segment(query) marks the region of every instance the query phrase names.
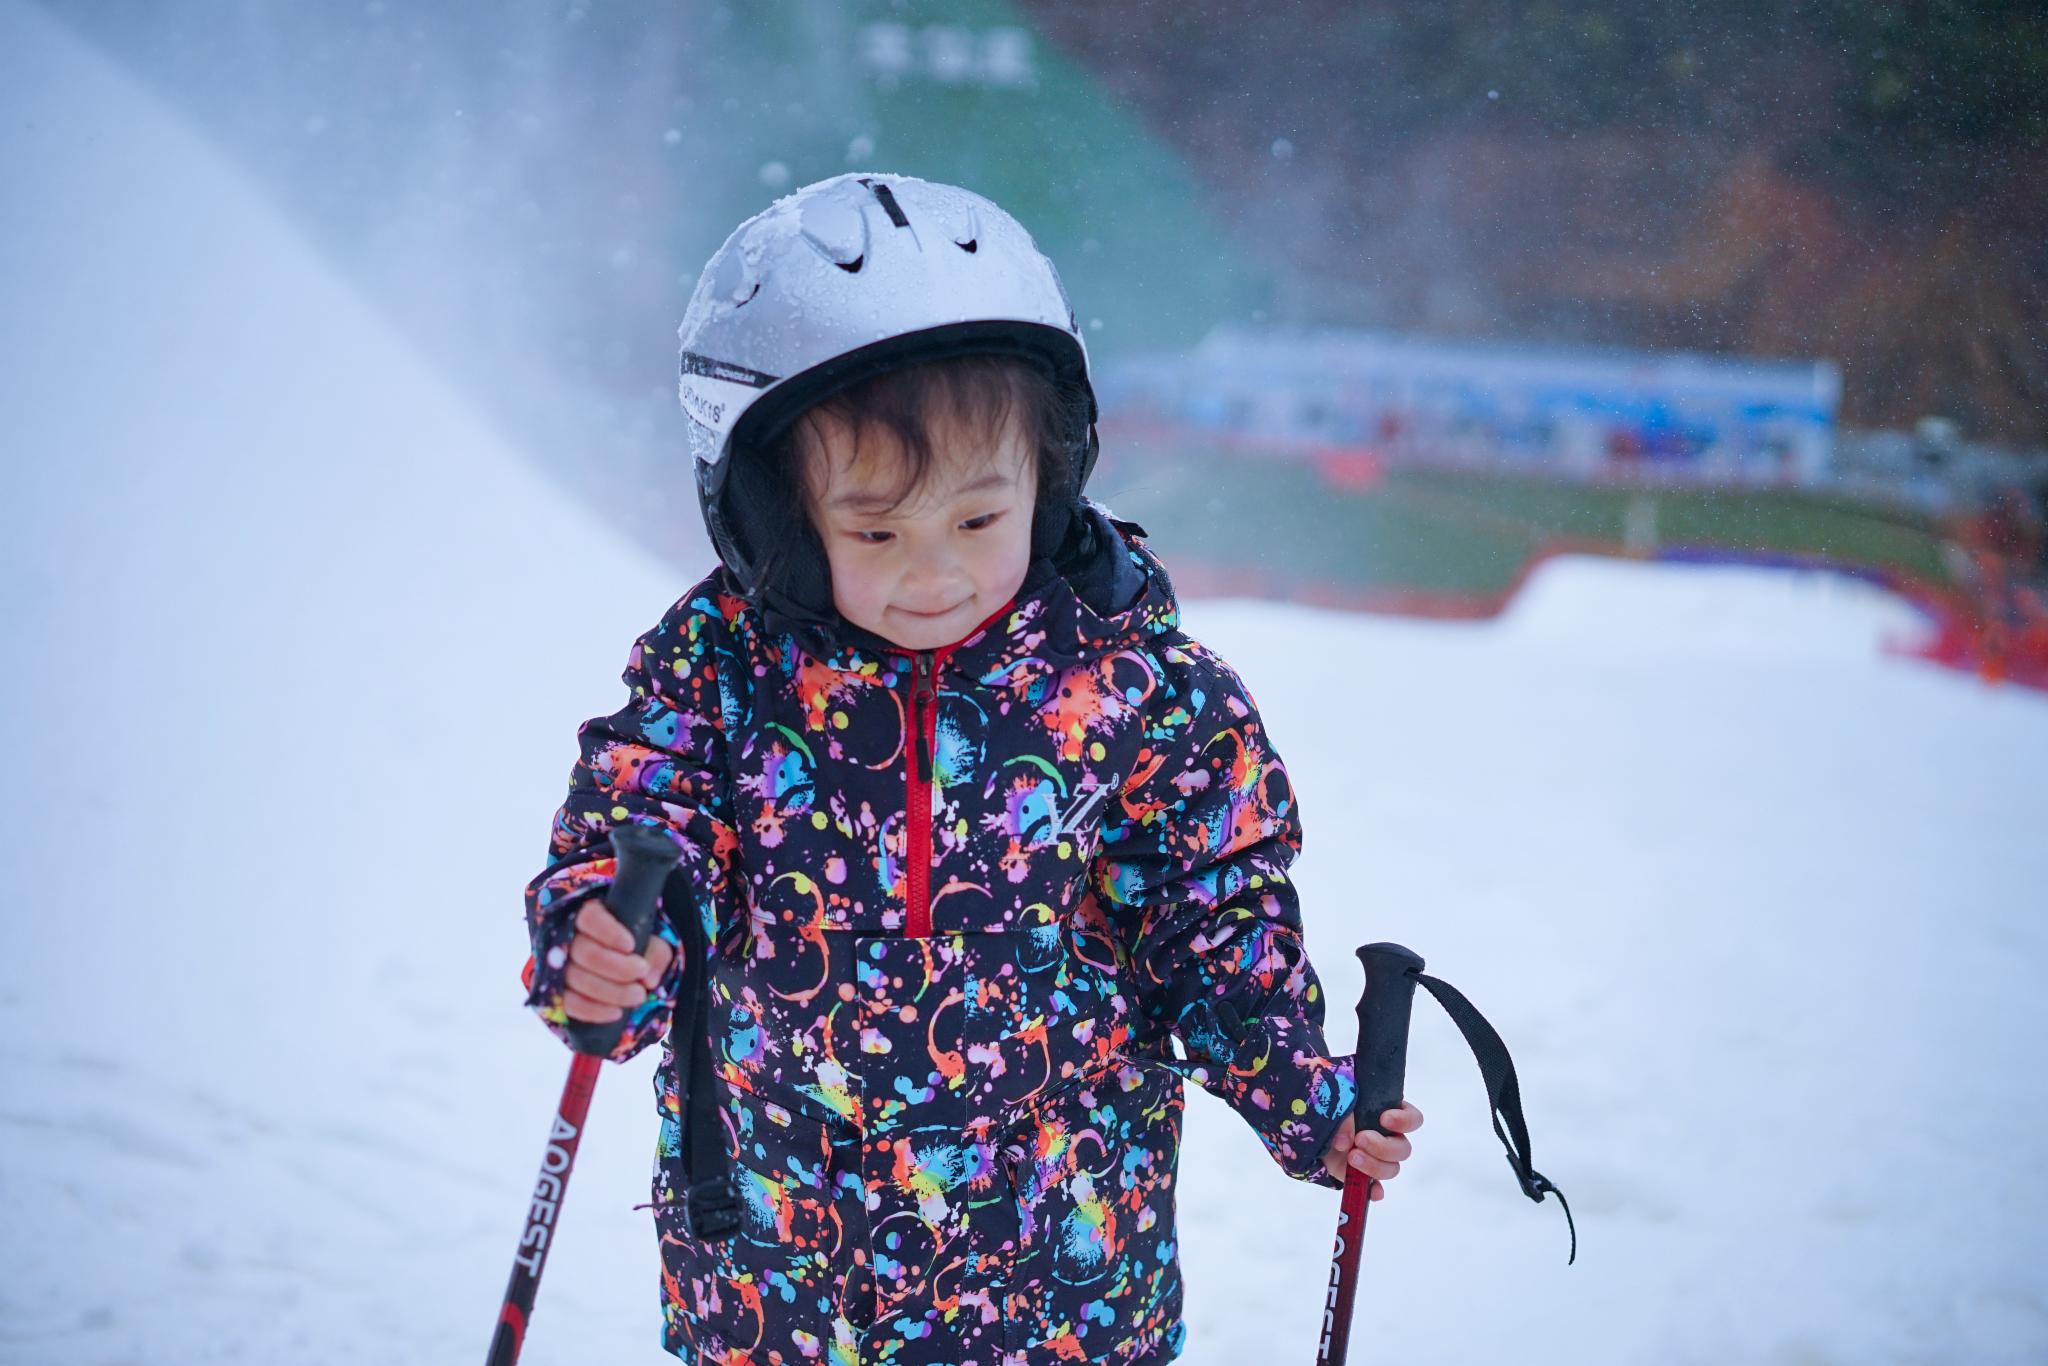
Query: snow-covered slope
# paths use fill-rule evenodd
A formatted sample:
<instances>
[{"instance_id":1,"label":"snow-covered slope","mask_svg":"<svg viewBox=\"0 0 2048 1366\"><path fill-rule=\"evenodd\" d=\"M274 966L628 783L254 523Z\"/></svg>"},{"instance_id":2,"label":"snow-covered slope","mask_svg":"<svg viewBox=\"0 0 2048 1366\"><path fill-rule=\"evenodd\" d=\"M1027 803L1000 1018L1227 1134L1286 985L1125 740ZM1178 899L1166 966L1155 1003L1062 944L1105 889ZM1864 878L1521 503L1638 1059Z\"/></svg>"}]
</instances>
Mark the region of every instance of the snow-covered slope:
<instances>
[{"instance_id":1,"label":"snow-covered slope","mask_svg":"<svg viewBox=\"0 0 2048 1366\"><path fill-rule=\"evenodd\" d=\"M29 7L0 3L0 447L0 589L8 662L0 678L0 815L9 834L0 1009L0 1358L25 1362L442 1361L482 1355L566 1054L520 1009L521 884L538 865L584 715L615 706L628 647L684 587L529 471L184 123ZM652 1147L645 1070L609 1078L562 1234L538 1322L594 1333L589 1352L535 1346L534 1361L644 1360L655 1337L652 1227L626 1208L644 1194Z\"/></svg>"},{"instance_id":2,"label":"snow-covered slope","mask_svg":"<svg viewBox=\"0 0 2048 1366\"><path fill-rule=\"evenodd\" d=\"M1566 1270L1563 1217L1522 1199L1492 1137L1477 1069L1442 1011L1418 993L1408 1084L1428 1118L1414 1162L1370 1221L1363 1253L1380 1359L1452 1362L2037 1361L2048 1355L2048 1295L2043 1285L2048 1097L2038 1081L2048 1024L2039 981L2048 963L2048 842L2041 839L2048 705L1878 652L1879 643L1917 630L1912 611L1855 581L1757 571L1566 559L1548 564L1499 627L1352 621L1252 604L1206 604L1191 616L1250 679L1302 792L1309 843L1300 870L1311 948L1334 1002L1349 1011L1362 982L1352 947L1381 937L1409 944L1492 1018L1518 1060L1538 1166L1570 1196L1582 1236L1579 1265ZM1185 1243L1192 1283L1269 1286L1277 1323L1311 1322L1320 1303L1326 1251L1297 1245L1319 1221L1319 1191L1231 1185L1261 1157L1231 1116L1193 1106ZM1204 1314L1197 1294L1192 1324L1203 1363L1261 1359L1251 1327Z\"/></svg>"},{"instance_id":3,"label":"snow-covered slope","mask_svg":"<svg viewBox=\"0 0 2048 1366\"><path fill-rule=\"evenodd\" d=\"M34 10L0 0L0 448L0 592L9 660L0 678L0 818L11 835L0 1001L0 1362L338 1362L471 1360L484 1348L565 1055L518 1007L519 886L534 869L583 716L615 705L626 647L684 585L535 478L183 123ZM1449 1025L1419 1001L1410 1091L1430 1114L1418 1158L1369 1226L1357 1356L1427 1361L2038 1360L2048 1349L2041 1279L2048 1110L2038 1083L2048 705L1878 654L1911 614L1861 586L1767 574L1565 561L1547 567L1504 623L1481 627L1373 621L1251 603L1194 603L1189 622L1241 666L1293 768L1307 814L1306 911L1340 1046L1349 1046L1358 942L1403 939L1492 1014L1520 1060L1539 1163L1575 1199L1584 1255L1566 1272L1562 1217L1521 1201L1492 1145L1476 1073ZM1284 1180L1226 1109L1192 1095L1181 1197L1194 1363L1308 1359L1318 1324L1334 1197ZM656 1258L643 1195L653 1139L645 1060L606 1075L526 1355L532 1363L657 1362Z\"/></svg>"}]
</instances>

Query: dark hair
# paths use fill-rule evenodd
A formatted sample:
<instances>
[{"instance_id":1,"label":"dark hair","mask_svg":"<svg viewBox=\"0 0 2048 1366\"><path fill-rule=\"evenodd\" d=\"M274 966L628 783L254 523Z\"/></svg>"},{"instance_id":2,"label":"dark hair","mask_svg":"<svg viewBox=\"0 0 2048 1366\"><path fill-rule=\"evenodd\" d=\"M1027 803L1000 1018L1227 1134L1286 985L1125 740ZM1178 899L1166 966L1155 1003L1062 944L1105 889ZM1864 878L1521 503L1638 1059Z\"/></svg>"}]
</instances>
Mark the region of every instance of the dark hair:
<instances>
[{"instance_id":1,"label":"dark hair","mask_svg":"<svg viewBox=\"0 0 2048 1366\"><path fill-rule=\"evenodd\" d=\"M922 489L938 459L933 433L942 418L967 431L997 433L1013 417L1033 458L1036 482L1033 551L1048 557L1066 530L1068 511L1077 497L1075 451L1087 435L1087 398L1056 383L1050 373L1031 361L1008 355L969 353L888 369L820 399L760 448L735 450L724 496L758 566L759 590L764 598L821 607L831 603L825 555L806 510L805 464L818 449L817 417L833 419L851 433L856 449L865 449L868 433L878 427L892 436L903 460L893 495L898 506Z\"/></svg>"}]
</instances>

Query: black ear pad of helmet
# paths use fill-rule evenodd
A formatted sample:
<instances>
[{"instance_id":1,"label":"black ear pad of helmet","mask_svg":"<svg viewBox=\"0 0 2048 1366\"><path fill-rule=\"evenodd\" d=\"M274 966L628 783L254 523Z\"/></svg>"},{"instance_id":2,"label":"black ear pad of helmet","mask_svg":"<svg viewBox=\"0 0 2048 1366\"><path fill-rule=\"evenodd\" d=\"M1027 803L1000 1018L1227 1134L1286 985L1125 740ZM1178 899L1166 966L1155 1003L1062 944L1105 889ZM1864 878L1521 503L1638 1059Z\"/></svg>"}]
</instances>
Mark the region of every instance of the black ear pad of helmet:
<instances>
[{"instance_id":1,"label":"black ear pad of helmet","mask_svg":"<svg viewBox=\"0 0 2048 1366\"><path fill-rule=\"evenodd\" d=\"M1067 541L1077 507L1077 497L1070 493L1048 500L1041 499L1034 510L1030 555L1034 559L1055 560Z\"/></svg>"},{"instance_id":2,"label":"black ear pad of helmet","mask_svg":"<svg viewBox=\"0 0 2048 1366\"><path fill-rule=\"evenodd\" d=\"M727 498L727 478L732 461L727 460L714 464L699 462L696 467L696 481L699 504L710 540L719 559L737 583L743 595L752 597L758 585L759 564L737 525Z\"/></svg>"},{"instance_id":3,"label":"black ear pad of helmet","mask_svg":"<svg viewBox=\"0 0 2048 1366\"><path fill-rule=\"evenodd\" d=\"M784 472L757 450L736 448L722 469L724 477L704 500L708 525L713 529L718 551L745 595L766 605L769 597L785 617L806 620L829 618L833 609L829 564L823 546L803 509L799 494Z\"/></svg>"},{"instance_id":4,"label":"black ear pad of helmet","mask_svg":"<svg viewBox=\"0 0 2048 1366\"><path fill-rule=\"evenodd\" d=\"M1059 459L1066 461L1062 476L1047 482L1042 473L1033 526L1032 558L1058 561L1066 556L1074 530L1086 531L1086 519L1082 512L1082 494L1098 456L1099 442L1095 425L1097 410L1092 388L1065 379L1039 361L1061 388L1066 404L1065 429L1058 439Z\"/></svg>"}]
</instances>

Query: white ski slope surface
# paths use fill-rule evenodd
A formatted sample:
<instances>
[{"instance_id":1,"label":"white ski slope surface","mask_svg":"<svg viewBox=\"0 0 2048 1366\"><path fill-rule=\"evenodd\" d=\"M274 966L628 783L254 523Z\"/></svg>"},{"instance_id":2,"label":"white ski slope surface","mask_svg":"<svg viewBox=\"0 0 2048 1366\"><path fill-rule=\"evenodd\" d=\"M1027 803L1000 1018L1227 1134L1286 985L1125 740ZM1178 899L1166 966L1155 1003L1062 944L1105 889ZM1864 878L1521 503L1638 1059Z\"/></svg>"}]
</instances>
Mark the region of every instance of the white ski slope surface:
<instances>
[{"instance_id":1,"label":"white ski slope surface","mask_svg":"<svg viewBox=\"0 0 2048 1366\"><path fill-rule=\"evenodd\" d=\"M0 423L5 485L0 497L0 817L11 837L0 975L0 1363L337 1363L473 1361L484 1351L566 1056L519 1007L520 886L536 868L583 717L614 706L627 645L685 586L534 476L182 121L32 8L0 0ZM2048 1105L2042 1085L2048 704L1882 655L1878 642L1916 630L1910 611L1858 585L1769 573L1563 561L1544 570L1505 622L1483 627L1379 621L1249 603L1191 603L1189 623L1241 667L1296 778L1306 811L1305 912L1339 1047L1351 1045L1359 942L1406 941L1493 1017L1519 1061L1539 1163L1575 1201L1583 1251L1567 1271L1562 1216L1521 1199L1490 1135L1476 1070L1435 1006L1418 1000L1409 1091L1429 1115L1416 1158L1369 1224L1354 1360L1469 1363L2028 1362L2048 1358ZM1191 1092L1181 1193L1191 1364L1311 1359L1336 1198L1283 1178L1222 1104ZM647 1057L606 1074L527 1348L533 1365L658 1362L656 1252L643 1201L653 1144Z\"/></svg>"}]
</instances>

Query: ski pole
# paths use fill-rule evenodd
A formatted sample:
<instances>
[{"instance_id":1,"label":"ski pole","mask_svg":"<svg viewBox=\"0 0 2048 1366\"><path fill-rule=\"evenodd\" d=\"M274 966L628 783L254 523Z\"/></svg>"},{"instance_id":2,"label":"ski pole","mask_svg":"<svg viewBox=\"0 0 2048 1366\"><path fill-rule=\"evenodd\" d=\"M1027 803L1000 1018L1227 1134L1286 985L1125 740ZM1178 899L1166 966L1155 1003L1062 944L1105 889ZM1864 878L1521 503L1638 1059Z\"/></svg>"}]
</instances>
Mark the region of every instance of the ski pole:
<instances>
[{"instance_id":1,"label":"ski pole","mask_svg":"<svg viewBox=\"0 0 2048 1366\"><path fill-rule=\"evenodd\" d=\"M601 1065L617 1043L625 1025L625 1016L607 1023L573 1021L567 1026L575 1053L552 1125L488 1356L486 1366L514 1366L520 1353L560 1206L563 1202ZM636 954L644 952L654 925L661 890L680 853L674 841L656 827L631 823L611 829L609 838L616 862L614 879L604 899L608 910L633 933Z\"/></svg>"},{"instance_id":2,"label":"ski pole","mask_svg":"<svg viewBox=\"0 0 2048 1366\"><path fill-rule=\"evenodd\" d=\"M1380 942L1356 950L1366 975L1358 1006L1358 1041L1355 1059L1355 1127L1380 1129L1380 1114L1403 1103L1408 1035L1414 989L1425 960L1399 944ZM1373 1179L1354 1167L1346 1173L1326 1302L1323 1334L1316 1359L1319 1366L1342 1366L1346 1356L1359 1257Z\"/></svg>"}]
</instances>

